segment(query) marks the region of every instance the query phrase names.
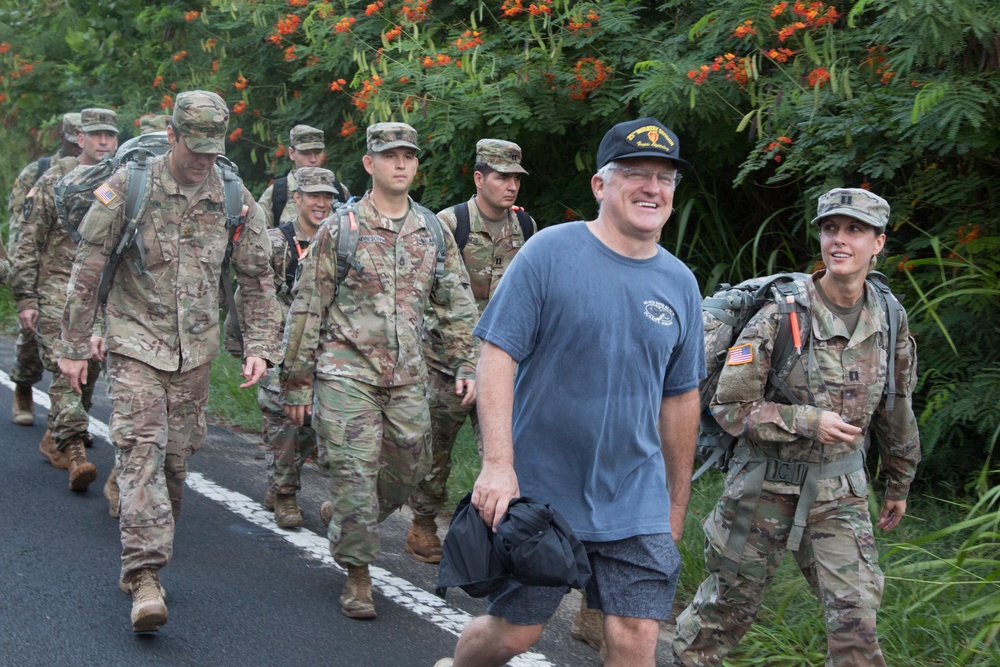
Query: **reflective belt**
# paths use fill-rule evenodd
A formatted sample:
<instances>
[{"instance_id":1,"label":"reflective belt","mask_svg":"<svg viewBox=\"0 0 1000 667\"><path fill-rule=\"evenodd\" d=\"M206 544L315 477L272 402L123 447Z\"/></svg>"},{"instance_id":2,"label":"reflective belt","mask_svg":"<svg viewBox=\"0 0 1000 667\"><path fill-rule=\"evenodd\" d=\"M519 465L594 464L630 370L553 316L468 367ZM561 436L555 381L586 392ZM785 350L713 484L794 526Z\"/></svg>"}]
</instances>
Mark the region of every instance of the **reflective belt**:
<instances>
[{"instance_id":1,"label":"reflective belt","mask_svg":"<svg viewBox=\"0 0 1000 667\"><path fill-rule=\"evenodd\" d=\"M739 501L723 554L721 578L734 586L764 482L769 481L800 485L800 490L792 528L788 538L787 547L795 552L799 549L811 507L818 497L820 480L835 478L864 469L864 451L858 450L834 461L818 463L791 461L765 457L752 458L742 467L745 472L743 494Z\"/></svg>"}]
</instances>

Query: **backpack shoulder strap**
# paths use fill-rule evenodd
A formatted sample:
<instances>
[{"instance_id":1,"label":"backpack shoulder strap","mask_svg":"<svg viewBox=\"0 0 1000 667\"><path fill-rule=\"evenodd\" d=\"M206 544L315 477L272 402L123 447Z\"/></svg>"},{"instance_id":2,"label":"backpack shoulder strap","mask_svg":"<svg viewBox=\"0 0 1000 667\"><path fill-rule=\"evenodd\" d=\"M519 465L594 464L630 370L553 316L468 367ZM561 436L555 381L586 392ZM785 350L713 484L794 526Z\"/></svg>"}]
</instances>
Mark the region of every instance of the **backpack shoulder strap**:
<instances>
[{"instance_id":1,"label":"backpack shoulder strap","mask_svg":"<svg viewBox=\"0 0 1000 667\"><path fill-rule=\"evenodd\" d=\"M351 268L355 269L359 274L363 272L364 266L357 260L356 256L360 233L357 206L352 202L348 202L337 209L336 213L338 225L338 234L336 250L337 272L337 279L335 291L335 297L339 292L340 285L345 281Z\"/></svg>"},{"instance_id":2,"label":"backpack shoulder strap","mask_svg":"<svg viewBox=\"0 0 1000 667\"><path fill-rule=\"evenodd\" d=\"M293 287L298 264L298 253L293 251L291 253L291 259L287 263L285 269L285 281L288 292L290 293ZM287 246L286 255L295 245L296 241L293 223L288 222L278 226L278 228L286 240Z\"/></svg>"},{"instance_id":3,"label":"backpack shoulder strap","mask_svg":"<svg viewBox=\"0 0 1000 667\"><path fill-rule=\"evenodd\" d=\"M871 271L865 281L873 287L879 301L880 306L887 317L889 330L888 334L887 379L885 388L886 410L891 412L894 408L896 391L895 376L895 350L898 337L898 331L901 319L902 306L889 287L887 277L879 272Z\"/></svg>"},{"instance_id":4,"label":"backpack shoulder strap","mask_svg":"<svg viewBox=\"0 0 1000 667\"><path fill-rule=\"evenodd\" d=\"M525 243L532 235L534 230L531 218L525 209L514 206L514 211L519 223L522 233Z\"/></svg>"},{"instance_id":5,"label":"backpack shoulder strap","mask_svg":"<svg viewBox=\"0 0 1000 667\"><path fill-rule=\"evenodd\" d=\"M238 241L245 224L242 199L243 183L239 176L237 167L228 160L217 159L216 167L222 177L224 198L225 216L225 224L229 233L227 246L221 266L220 279L226 299L228 310L235 315L238 311L236 307L233 285L229 275L229 269L235 242ZM239 346L240 356L243 357L244 343L241 327L236 319L235 336Z\"/></svg>"},{"instance_id":6,"label":"backpack shoulder strap","mask_svg":"<svg viewBox=\"0 0 1000 667\"><path fill-rule=\"evenodd\" d=\"M278 225L282 214L288 200L288 181L287 176L285 176L274 179L273 184L271 208L273 216L273 224Z\"/></svg>"},{"instance_id":7,"label":"backpack shoulder strap","mask_svg":"<svg viewBox=\"0 0 1000 667\"><path fill-rule=\"evenodd\" d=\"M795 350L791 313L801 314L805 315L808 328L809 310L799 304L800 291L794 280L786 275L780 275L765 284L774 288L774 300L780 314L779 325L771 355L771 367L767 382L771 396L776 391L781 393L792 405L803 405L802 401L793 393L784 380L790 370L792 357L800 355L801 349Z\"/></svg>"},{"instance_id":8,"label":"backpack shoulder strap","mask_svg":"<svg viewBox=\"0 0 1000 667\"><path fill-rule=\"evenodd\" d=\"M333 181L334 191L334 200L342 204L347 203L347 196L345 195L348 191L341 181L334 175ZM287 189L287 178L286 180L286 191Z\"/></svg>"},{"instance_id":9,"label":"backpack shoulder strap","mask_svg":"<svg viewBox=\"0 0 1000 667\"><path fill-rule=\"evenodd\" d=\"M49 156L39 158L36 162L37 166L37 171L33 180L33 184L37 182L46 171L50 168L52 160Z\"/></svg>"},{"instance_id":10,"label":"backpack shoulder strap","mask_svg":"<svg viewBox=\"0 0 1000 667\"><path fill-rule=\"evenodd\" d=\"M435 281L440 280L444 273L444 269L446 254L446 248L443 229L443 224L439 218L432 212L419 204L415 204L417 212L423 215L427 229L431 236L436 248Z\"/></svg>"},{"instance_id":11,"label":"backpack shoulder strap","mask_svg":"<svg viewBox=\"0 0 1000 667\"><path fill-rule=\"evenodd\" d=\"M464 249L467 244L471 230L470 223L470 211L468 201L455 205L455 213L457 222L454 236L460 252L464 256Z\"/></svg>"}]
</instances>

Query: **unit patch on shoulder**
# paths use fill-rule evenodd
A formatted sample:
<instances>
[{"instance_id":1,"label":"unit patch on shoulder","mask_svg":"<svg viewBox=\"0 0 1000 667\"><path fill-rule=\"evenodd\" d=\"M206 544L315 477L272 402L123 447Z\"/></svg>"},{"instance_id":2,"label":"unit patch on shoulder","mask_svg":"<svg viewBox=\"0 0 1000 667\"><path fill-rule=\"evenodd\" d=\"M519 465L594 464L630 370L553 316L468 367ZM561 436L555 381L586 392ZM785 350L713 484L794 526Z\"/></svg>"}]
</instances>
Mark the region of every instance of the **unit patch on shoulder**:
<instances>
[{"instance_id":1,"label":"unit patch on shoulder","mask_svg":"<svg viewBox=\"0 0 1000 667\"><path fill-rule=\"evenodd\" d=\"M753 360L753 346L749 343L734 347L728 349L727 364L731 366L751 363Z\"/></svg>"},{"instance_id":2,"label":"unit patch on shoulder","mask_svg":"<svg viewBox=\"0 0 1000 667\"><path fill-rule=\"evenodd\" d=\"M106 183L102 183L94 192L95 197L103 204L109 207L111 203L117 199L117 195Z\"/></svg>"}]
</instances>

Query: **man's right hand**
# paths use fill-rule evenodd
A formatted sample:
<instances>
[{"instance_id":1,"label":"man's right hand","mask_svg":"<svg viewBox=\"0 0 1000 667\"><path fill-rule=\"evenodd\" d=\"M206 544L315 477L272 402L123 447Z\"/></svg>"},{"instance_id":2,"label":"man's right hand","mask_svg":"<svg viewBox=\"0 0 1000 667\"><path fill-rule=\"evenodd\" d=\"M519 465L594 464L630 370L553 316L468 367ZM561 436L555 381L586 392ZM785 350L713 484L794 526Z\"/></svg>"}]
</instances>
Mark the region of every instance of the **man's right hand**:
<instances>
[{"instance_id":1,"label":"man's right hand","mask_svg":"<svg viewBox=\"0 0 1000 667\"><path fill-rule=\"evenodd\" d=\"M26 309L18 313L19 323L21 328L34 333L36 330L39 312L37 309Z\"/></svg>"},{"instance_id":2,"label":"man's right hand","mask_svg":"<svg viewBox=\"0 0 1000 667\"><path fill-rule=\"evenodd\" d=\"M845 422L840 415L831 411L822 411L818 427L817 440L824 445L831 445L854 442L860 438L863 432L861 428Z\"/></svg>"},{"instance_id":3,"label":"man's right hand","mask_svg":"<svg viewBox=\"0 0 1000 667\"><path fill-rule=\"evenodd\" d=\"M480 473L474 486L471 501L483 520L495 533L501 519L506 512L511 501L520 496L518 481L513 466L507 463L492 463L484 462Z\"/></svg>"},{"instance_id":4,"label":"man's right hand","mask_svg":"<svg viewBox=\"0 0 1000 667\"><path fill-rule=\"evenodd\" d=\"M75 393L82 394L82 386L86 384L88 379L88 360L60 358L58 362L59 368Z\"/></svg>"}]
</instances>

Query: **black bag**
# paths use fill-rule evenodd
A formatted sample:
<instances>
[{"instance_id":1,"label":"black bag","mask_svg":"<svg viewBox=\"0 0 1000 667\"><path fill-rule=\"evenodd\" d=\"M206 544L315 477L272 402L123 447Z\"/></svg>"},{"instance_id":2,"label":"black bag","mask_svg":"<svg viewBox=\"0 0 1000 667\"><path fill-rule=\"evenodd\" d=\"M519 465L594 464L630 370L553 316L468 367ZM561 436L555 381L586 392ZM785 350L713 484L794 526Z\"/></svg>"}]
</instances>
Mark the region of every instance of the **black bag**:
<instances>
[{"instance_id":1,"label":"black bag","mask_svg":"<svg viewBox=\"0 0 1000 667\"><path fill-rule=\"evenodd\" d=\"M485 524L472 504L470 491L460 502L452 518L442 549L442 558L439 566L436 593L440 598L445 598L447 588L457 586L473 597L480 598L499 589L507 575L494 550L492 529Z\"/></svg>"}]
</instances>

